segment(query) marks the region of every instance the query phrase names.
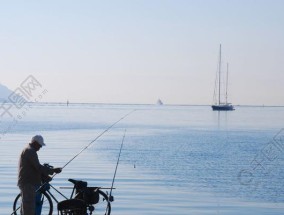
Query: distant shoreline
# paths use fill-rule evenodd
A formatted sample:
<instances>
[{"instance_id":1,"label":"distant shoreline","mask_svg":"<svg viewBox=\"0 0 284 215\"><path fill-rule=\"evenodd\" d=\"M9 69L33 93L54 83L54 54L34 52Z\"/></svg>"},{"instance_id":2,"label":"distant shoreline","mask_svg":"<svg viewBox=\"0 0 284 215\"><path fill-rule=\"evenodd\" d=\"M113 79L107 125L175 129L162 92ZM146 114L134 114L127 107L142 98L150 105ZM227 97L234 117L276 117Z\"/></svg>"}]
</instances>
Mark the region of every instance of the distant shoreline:
<instances>
[{"instance_id":1,"label":"distant shoreline","mask_svg":"<svg viewBox=\"0 0 284 215\"><path fill-rule=\"evenodd\" d=\"M212 105L210 104L166 104L160 105L153 103L154 104L148 103L144 103L146 104L140 103L107 103L89 102L69 102L68 105L120 105L131 106L129 105L138 106L145 106L145 105L162 107L163 106L198 106L209 107ZM284 105L249 105L245 104L243 105L233 105L236 107L264 107L262 108L268 107L272 107L279 108L284 107ZM26 102L29 104L40 104L45 105L43 104L62 105L67 106L67 103L65 102ZM0 102L4 102L4 101L0 99ZM11 103L12 102L7 101L7 103Z\"/></svg>"}]
</instances>

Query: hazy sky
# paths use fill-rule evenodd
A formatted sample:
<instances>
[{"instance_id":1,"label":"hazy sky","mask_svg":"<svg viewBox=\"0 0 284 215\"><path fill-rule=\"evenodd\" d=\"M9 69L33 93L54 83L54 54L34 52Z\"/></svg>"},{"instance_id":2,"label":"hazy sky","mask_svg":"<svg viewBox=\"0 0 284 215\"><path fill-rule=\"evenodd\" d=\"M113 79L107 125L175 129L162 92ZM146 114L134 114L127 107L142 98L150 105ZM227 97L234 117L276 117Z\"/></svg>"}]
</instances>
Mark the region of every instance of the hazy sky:
<instances>
[{"instance_id":1,"label":"hazy sky","mask_svg":"<svg viewBox=\"0 0 284 215\"><path fill-rule=\"evenodd\" d=\"M277 0L163 0L153 0L73 1L69 0L61 1L0 1L0 82L13 90L30 74L37 78L48 91L44 98L45 101L58 101L63 102L68 99L72 102L140 103L155 103L159 97L165 104L212 104L215 76L218 59L219 44L222 43L224 58L224 63L228 61L230 65L230 74L229 91L230 101L236 104L284 105L284 0Z\"/></svg>"}]
</instances>

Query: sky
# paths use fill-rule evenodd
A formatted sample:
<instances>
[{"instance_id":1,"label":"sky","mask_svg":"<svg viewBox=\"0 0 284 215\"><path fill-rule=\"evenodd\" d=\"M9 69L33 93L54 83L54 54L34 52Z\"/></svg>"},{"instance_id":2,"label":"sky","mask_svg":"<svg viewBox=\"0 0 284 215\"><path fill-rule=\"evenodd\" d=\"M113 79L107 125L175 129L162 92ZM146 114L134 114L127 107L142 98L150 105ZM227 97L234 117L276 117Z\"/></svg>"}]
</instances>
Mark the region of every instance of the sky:
<instances>
[{"instance_id":1,"label":"sky","mask_svg":"<svg viewBox=\"0 0 284 215\"><path fill-rule=\"evenodd\" d=\"M0 1L0 83L14 90L30 75L36 78L48 92L44 96L43 101L52 102L76 102L154 104L159 98L166 104L195 104L208 105L212 104L219 49L219 45L222 44L222 64L229 63L229 75L228 92L230 102L236 105L284 105L284 12L284 1L280 0L141 0L116 0L102 1L80 0L18 1Z\"/></svg>"}]
</instances>

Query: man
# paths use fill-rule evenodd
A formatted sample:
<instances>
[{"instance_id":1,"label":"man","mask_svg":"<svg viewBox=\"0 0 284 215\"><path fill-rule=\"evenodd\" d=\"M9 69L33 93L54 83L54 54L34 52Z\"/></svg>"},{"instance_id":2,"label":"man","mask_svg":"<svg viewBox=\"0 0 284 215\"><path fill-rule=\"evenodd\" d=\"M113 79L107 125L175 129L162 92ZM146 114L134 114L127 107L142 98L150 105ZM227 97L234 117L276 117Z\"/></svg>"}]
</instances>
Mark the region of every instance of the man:
<instances>
[{"instance_id":1,"label":"man","mask_svg":"<svg viewBox=\"0 0 284 215\"><path fill-rule=\"evenodd\" d=\"M46 176L51 175L55 173L59 173L63 170L60 168L52 168L41 165L38 158L37 151L39 151L41 147L45 145L42 135L37 135L32 138L31 143L23 150L20 156L18 170L18 185L21 191L22 202L21 209L21 215L35 215L36 199L36 189L40 187L42 179L42 176Z\"/></svg>"}]
</instances>

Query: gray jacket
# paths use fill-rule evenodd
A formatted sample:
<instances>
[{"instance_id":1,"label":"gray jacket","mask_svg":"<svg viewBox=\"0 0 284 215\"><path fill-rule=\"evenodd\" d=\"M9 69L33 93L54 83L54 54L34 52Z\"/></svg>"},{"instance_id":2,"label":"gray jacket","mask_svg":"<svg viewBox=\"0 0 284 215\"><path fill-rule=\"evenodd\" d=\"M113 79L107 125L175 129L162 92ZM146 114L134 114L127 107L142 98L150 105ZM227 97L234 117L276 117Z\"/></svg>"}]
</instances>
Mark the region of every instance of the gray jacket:
<instances>
[{"instance_id":1,"label":"gray jacket","mask_svg":"<svg viewBox=\"0 0 284 215\"><path fill-rule=\"evenodd\" d=\"M40 185L42 176L43 175L48 176L46 175L51 175L54 173L53 169L47 167L40 164L36 150L29 144L22 152L20 156L18 167L18 186L20 187L27 184L36 185Z\"/></svg>"}]
</instances>

